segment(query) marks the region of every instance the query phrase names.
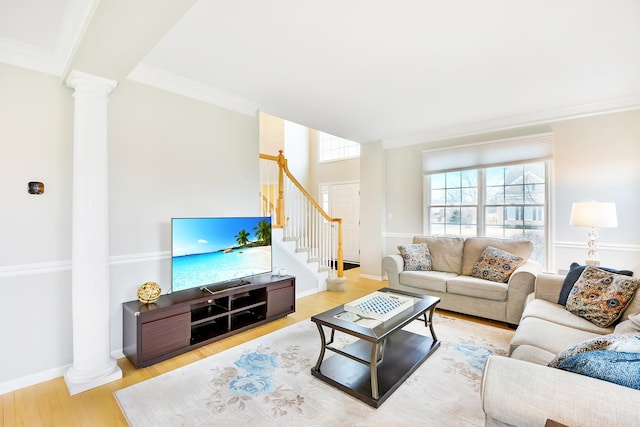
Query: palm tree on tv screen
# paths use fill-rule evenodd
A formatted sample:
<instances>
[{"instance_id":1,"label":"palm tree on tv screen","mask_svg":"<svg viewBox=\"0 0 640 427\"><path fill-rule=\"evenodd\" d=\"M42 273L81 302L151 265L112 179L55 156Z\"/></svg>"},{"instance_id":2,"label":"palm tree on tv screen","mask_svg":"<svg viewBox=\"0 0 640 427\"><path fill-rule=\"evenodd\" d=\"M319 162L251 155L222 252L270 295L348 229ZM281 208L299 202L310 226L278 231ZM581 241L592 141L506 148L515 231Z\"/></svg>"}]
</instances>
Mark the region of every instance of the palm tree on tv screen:
<instances>
[{"instance_id":1,"label":"palm tree on tv screen","mask_svg":"<svg viewBox=\"0 0 640 427\"><path fill-rule=\"evenodd\" d=\"M242 246L247 245L248 241L249 236L250 238L250 233L248 233L245 229L241 229L235 237L238 244Z\"/></svg>"},{"instance_id":2,"label":"palm tree on tv screen","mask_svg":"<svg viewBox=\"0 0 640 427\"><path fill-rule=\"evenodd\" d=\"M261 242L265 245L271 245L271 228L269 224L266 219L262 219L253 230L256 230L255 237Z\"/></svg>"}]
</instances>

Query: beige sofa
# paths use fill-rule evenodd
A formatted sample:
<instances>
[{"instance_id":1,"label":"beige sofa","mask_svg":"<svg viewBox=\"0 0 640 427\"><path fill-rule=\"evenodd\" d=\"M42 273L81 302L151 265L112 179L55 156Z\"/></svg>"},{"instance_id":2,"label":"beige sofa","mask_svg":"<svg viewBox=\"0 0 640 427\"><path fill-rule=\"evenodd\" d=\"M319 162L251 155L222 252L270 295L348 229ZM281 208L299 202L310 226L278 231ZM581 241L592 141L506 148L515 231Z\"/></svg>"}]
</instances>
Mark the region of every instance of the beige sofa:
<instances>
[{"instance_id":1,"label":"beige sofa","mask_svg":"<svg viewBox=\"0 0 640 427\"><path fill-rule=\"evenodd\" d=\"M518 328L514 334L510 346L510 357L490 356L485 365L481 393L487 426L544 426L548 418L570 426L640 426L640 390L546 366L561 352L591 339L614 333L640 333L640 316L635 316L640 310L640 291L636 292L635 296L617 323L610 327L602 328L581 317L576 316L557 303L564 276L544 273L538 275L534 292L529 298ZM634 278L640 274L640 267L635 267Z\"/></svg>"},{"instance_id":2,"label":"beige sofa","mask_svg":"<svg viewBox=\"0 0 640 427\"><path fill-rule=\"evenodd\" d=\"M439 297L441 301L437 308L505 322L515 326L520 320L527 296L533 291L536 276L541 270L540 264L529 259L533 249L532 242L476 237L465 238L455 237L438 237L417 235L413 237L413 244L426 243L430 251L433 271L404 271L404 263L400 253L383 257L383 268L387 275L390 288ZM500 283L471 276L473 267L484 250L489 245L524 258L526 261L513 272L506 283Z\"/></svg>"}]
</instances>

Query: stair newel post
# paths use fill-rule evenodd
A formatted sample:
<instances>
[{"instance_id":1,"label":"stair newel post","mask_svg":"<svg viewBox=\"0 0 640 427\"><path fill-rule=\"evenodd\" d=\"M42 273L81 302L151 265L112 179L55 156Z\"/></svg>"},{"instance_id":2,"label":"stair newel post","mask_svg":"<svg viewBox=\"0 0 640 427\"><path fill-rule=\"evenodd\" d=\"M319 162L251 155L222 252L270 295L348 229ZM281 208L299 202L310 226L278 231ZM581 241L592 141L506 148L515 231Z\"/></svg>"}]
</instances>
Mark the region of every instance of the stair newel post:
<instances>
[{"instance_id":1,"label":"stair newel post","mask_svg":"<svg viewBox=\"0 0 640 427\"><path fill-rule=\"evenodd\" d=\"M279 150L279 154L277 158L278 168L279 166L278 177L278 191L277 208L276 221L278 226L285 227L285 220L284 222L285 215L284 184L284 172L287 165L287 161L283 154L283 150Z\"/></svg>"},{"instance_id":2,"label":"stair newel post","mask_svg":"<svg viewBox=\"0 0 640 427\"><path fill-rule=\"evenodd\" d=\"M337 277L343 277L344 271L343 254L342 231L342 218L337 218L338 225L337 248Z\"/></svg>"}]
</instances>

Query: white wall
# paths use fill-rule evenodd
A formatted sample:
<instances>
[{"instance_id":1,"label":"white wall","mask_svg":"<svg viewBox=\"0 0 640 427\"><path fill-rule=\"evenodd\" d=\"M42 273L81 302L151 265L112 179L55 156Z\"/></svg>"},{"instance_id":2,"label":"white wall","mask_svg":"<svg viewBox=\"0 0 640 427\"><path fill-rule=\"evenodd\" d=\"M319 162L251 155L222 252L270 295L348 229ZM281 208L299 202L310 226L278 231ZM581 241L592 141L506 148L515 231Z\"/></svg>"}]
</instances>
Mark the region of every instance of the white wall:
<instances>
[{"instance_id":1,"label":"white wall","mask_svg":"<svg viewBox=\"0 0 640 427\"><path fill-rule=\"evenodd\" d=\"M284 153L288 160L288 165L289 169L299 182L309 191L309 152L310 148L309 135L310 130L306 127L286 120L284 122Z\"/></svg>"},{"instance_id":2,"label":"white wall","mask_svg":"<svg viewBox=\"0 0 640 427\"><path fill-rule=\"evenodd\" d=\"M117 354L121 351L121 303L135 299L137 286L147 281L157 281L165 293L170 287L170 217L181 216L254 215L258 213L258 118L226 110L128 81L122 81L110 96L109 115L109 168L111 271L111 350ZM0 229L0 311L4 327L0 328L0 340L7 351L0 352L0 393L61 375L72 360L70 261L71 247L71 194L73 107L72 91L55 77L0 64L0 193L2 197ZM31 179L45 182L45 194L40 196L27 195L26 186Z\"/></svg>"},{"instance_id":3,"label":"white wall","mask_svg":"<svg viewBox=\"0 0 640 427\"><path fill-rule=\"evenodd\" d=\"M310 160L309 166L310 170L310 176L308 189L319 201L319 185L331 183L355 182L360 181L362 157L358 158L320 163L319 160L318 133L315 129L310 131L310 148L309 152Z\"/></svg>"},{"instance_id":4,"label":"white wall","mask_svg":"<svg viewBox=\"0 0 640 427\"><path fill-rule=\"evenodd\" d=\"M568 225L572 202L592 200L617 203L618 227L614 229L598 229L601 264L621 268L630 268L640 263L640 227L638 217L640 210L640 110L624 112L564 121L553 124L554 138L554 207L552 220L555 225L554 247L555 251L555 269L567 269L572 261L583 262L586 257L587 229Z\"/></svg>"},{"instance_id":5,"label":"white wall","mask_svg":"<svg viewBox=\"0 0 640 427\"><path fill-rule=\"evenodd\" d=\"M259 115L259 126L260 152L264 154L276 156L279 150L284 150L284 134L285 130L284 125L284 120L274 116L261 112Z\"/></svg>"},{"instance_id":6,"label":"white wall","mask_svg":"<svg viewBox=\"0 0 640 427\"><path fill-rule=\"evenodd\" d=\"M55 369L71 362L70 260L71 254L71 171L73 103L70 90L54 77L0 63L0 226L0 340L2 347L0 354L0 394L3 382ZM46 193L40 195L27 194L28 181L43 181Z\"/></svg>"},{"instance_id":7,"label":"white wall","mask_svg":"<svg viewBox=\"0 0 640 427\"><path fill-rule=\"evenodd\" d=\"M360 189L360 210L361 214L360 231L360 276L380 280L383 274L381 266L384 244L383 238L384 234L384 217L386 209L385 190L385 182L387 175L385 168L384 150L381 142L371 142L361 146Z\"/></svg>"},{"instance_id":8,"label":"white wall","mask_svg":"<svg viewBox=\"0 0 640 427\"><path fill-rule=\"evenodd\" d=\"M423 182L420 159L422 150L452 143L461 144L550 131L554 132L554 158L552 162L551 215L551 231L552 255L548 271L566 270L572 261L583 262L586 257L587 229L569 226L569 216L572 202L593 200L617 202L619 227L615 229L600 229L600 257L603 265L621 268L630 268L640 263L640 228L637 221L637 214L640 210L640 166L640 110L629 111L567 120L546 125L432 143L385 150L386 186L385 190L386 206L383 252L394 253L398 244L410 241L412 235L423 233Z\"/></svg>"}]
</instances>

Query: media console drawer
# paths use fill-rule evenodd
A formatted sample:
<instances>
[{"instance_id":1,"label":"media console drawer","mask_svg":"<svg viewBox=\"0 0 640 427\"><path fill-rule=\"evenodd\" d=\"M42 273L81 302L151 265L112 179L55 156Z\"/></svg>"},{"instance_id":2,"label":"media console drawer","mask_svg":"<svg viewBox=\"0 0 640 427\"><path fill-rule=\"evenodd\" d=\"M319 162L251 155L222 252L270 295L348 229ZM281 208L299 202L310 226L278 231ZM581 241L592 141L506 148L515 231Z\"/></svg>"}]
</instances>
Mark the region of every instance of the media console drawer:
<instances>
[{"instance_id":1,"label":"media console drawer","mask_svg":"<svg viewBox=\"0 0 640 427\"><path fill-rule=\"evenodd\" d=\"M142 359L148 360L185 347L189 345L191 334L191 313L189 312L170 317L141 324L141 349Z\"/></svg>"},{"instance_id":2,"label":"media console drawer","mask_svg":"<svg viewBox=\"0 0 640 427\"><path fill-rule=\"evenodd\" d=\"M123 303L123 352L136 368L145 367L224 338L239 332L287 315L295 311L295 276L273 276L269 274L253 277L251 283L210 293L199 289L191 289L162 295L156 303L146 304L136 300Z\"/></svg>"},{"instance_id":3,"label":"media console drawer","mask_svg":"<svg viewBox=\"0 0 640 427\"><path fill-rule=\"evenodd\" d=\"M267 317L275 316L282 313L286 314L295 311L295 287L293 283L285 283L268 290L267 297Z\"/></svg>"}]
</instances>

